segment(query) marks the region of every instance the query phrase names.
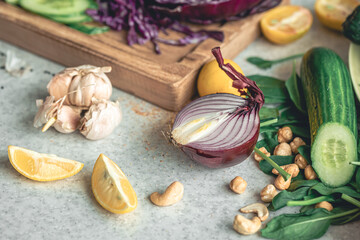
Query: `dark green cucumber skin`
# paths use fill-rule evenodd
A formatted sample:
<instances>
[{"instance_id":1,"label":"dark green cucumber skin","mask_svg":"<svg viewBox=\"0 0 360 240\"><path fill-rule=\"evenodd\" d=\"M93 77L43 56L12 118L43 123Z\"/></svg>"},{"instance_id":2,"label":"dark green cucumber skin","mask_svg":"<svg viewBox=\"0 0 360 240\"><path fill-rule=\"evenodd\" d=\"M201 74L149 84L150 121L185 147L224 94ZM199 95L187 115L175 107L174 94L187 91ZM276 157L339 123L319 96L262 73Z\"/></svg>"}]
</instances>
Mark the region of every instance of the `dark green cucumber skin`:
<instances>
[{"instance_id":1,"label":"dark green cucumber skin","mask_svg":"<svg viewBox=\"0 0 360 240\"><path fill-rule=\"evenodd\" d=\"M346 66L340 57L332 50L320 47L311 49L303 56L301 67L301 79L309 117L311 140L313 143L319 128L322 124L330 122L336 122L348 127L357 139L357 124L355 103L350 74Z\"/></svg>"},{"instance_id":2,"label":"dark green cucumber skin","mask_svg":"<svg viewBox=\"0 0 360 240\"><path fill-rule=\"evenodd\" d=\"M360 44L360 6L358 6L353 12L353 13L349 15L344 23L342 24L343 28L343 32L344 36L351 40L353 42L357 44Z\"/></svg>"}]
</instances>

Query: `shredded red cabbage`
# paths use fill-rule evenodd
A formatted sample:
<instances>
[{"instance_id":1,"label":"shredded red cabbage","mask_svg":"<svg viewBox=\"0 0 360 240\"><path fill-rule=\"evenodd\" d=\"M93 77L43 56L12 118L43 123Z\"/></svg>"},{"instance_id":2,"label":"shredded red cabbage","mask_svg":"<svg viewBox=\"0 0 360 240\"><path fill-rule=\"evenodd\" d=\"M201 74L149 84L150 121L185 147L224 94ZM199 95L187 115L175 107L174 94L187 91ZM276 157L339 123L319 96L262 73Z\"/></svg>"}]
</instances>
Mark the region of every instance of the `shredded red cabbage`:
<instances>
[{"instance_id":1,"label":"shredded red cabbage","mask_svg":"<svg viewBox=\"0 0 360 240\"><path fill-rule=\"evenodd\" d=\"M158 42L170 45L179 46L190 44L196 44L210 38L214 39L221 42L225 39L222 31L208 31L206 30L194 31L179 21L186 20L205 24L223 20L235 19L266 10L278 4L282 0L185 0L96 0L99 9L88 9L87 14L91 16L94 21L103 23L115 30L119 31L124 30L128 31L127 36L127 41L130 46L134 44L143 44L149 41L153 42L156 53L160 53ZM185 36L179 39L164 39L159 37L159 31L166 33L167 29L183 33ZM204 17L201 12L196 13L192 7L208 10L209 14ZM234 13L230 3L238 5L237 12ZM231 17L223 12L231 12ZM170 14L176 9L176 14ZM188 17L189 12L194 17ZM222 4L227 6L221 9Z\"/></svg>"}]
</instances>

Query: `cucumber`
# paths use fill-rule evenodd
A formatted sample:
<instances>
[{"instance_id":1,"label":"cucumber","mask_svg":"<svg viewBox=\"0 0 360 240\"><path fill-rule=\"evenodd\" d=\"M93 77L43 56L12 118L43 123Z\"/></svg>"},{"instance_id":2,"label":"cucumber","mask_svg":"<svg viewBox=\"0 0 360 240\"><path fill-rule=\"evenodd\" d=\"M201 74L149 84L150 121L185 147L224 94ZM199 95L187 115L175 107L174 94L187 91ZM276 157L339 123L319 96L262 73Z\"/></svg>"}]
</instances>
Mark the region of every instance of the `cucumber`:
<instances>
[{"instance_id":1,"label":"cucumber","mask_svg":"<svg viewBox=\"0 0 360 240\"><path fill-rule=\"evenodd\" d=\"M42 15L69 15L78 13L82 13L91 5L90 0L20 0L19 2L20 6L27 10Z\"/></svg>"},{"instance_id":2,"label":"cucumber","mask_svg":"<svg viewBox=\"0 0 360 240\"><path fill-rule=\"evenodd\" d=\"M312 167L316 172L321 181L325 184L332 187L337 187L347 184L351 179L355 170L355 166L349 163L357 160L357 137L356 110L350 75L344 63L338 55L330 49L324 48L312 48L303 56L301 67L301 80L304 92L309 119L312 145L311 152Z\"/></svg>"},{"instance_id":3,"label":"cucumber","mask_svg":"<svg viewBox=\"0 0 360 240\"><path fill-rule=\"evenodd\" d=\"M65 24L71 24L76 23L87 22L92 21L92 18L84 13L77 13L79 14L65 15L43 15L50 19L57 22Z\"/></svg>"}]
</instances>

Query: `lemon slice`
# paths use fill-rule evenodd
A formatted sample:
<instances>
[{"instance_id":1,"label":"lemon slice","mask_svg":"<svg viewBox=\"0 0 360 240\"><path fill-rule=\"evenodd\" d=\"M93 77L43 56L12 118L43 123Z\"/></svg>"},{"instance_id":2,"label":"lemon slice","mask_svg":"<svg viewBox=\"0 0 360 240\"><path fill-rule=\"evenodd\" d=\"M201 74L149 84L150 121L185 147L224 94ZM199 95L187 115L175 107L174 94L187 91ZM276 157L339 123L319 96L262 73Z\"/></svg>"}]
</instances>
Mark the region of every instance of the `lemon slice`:
<instances>
[{"instance_id":1,"label":"lemon slice","mask_svg":"<svg viewBox=\"0 0 360 240\"><path fill-rule=\"evenodd\" d=\"M58 157L55 155L40 153L20 147L10 145L8 148L8 153L9 159L12 165L19 173L28 178L33 180L40 181L50 181L62 179L72 176L76 174L83 168L84 164L76 161Z\"/></svg>"},{"instance_id":2,"label":"lemon slice","mask_svg":"<svg viewBox=\"0 0 360 240\"><path fill-rule=\"evenodd\" d=\"M310 28L312 24L313 19L310 11L304 7L291 5L292 6L282 6L272 9L265 13L260 23L262 32L267 39L272 42L278 44L286 44L294 41L300 38L307 33Z\"/></svg>"},{"instance_id":3,"label":"lemon slice","mask_svg":"<svg viewBox=\"0 0 360 240\"><path fill-rule=\"evenodd\" d=\"M324 25L332 29L340 31L342 30L342 24L346 19L360 3L356 0L317 0L315 4L315 12L320 22Z\"/></svg>"},{"instance_id":4,"label":"lemon slice","mask_svg":"<svg viewBox=\"0 0 360 240\"><path fill-rule=\"evenodd\" d=\"M137 197L135 192L125 175L119 167L110 159L103 154L100 154L94 166L91 182L92 182L92 190L95 197L99 204L107 210L113 213L122 214L130 212L134 210L137 206Z\"/></svg>"},{"instance_id":5,"label":"lemon slice","mask_svg":"<svg viewBox=\"0 0 360 240\"><path fill-rule=\"evenodd\" d=\"M212 60L203 66L199 74L197 85L198 92L201 97L206 95L218 93L227 93L236 95L240 96L240 92L232 86L233 81L219 66L216 60ZM229 63L240 73L244 74L241 68L233 61L228 59L224 59L224 63Z\"/></svg>"}]
</instances>

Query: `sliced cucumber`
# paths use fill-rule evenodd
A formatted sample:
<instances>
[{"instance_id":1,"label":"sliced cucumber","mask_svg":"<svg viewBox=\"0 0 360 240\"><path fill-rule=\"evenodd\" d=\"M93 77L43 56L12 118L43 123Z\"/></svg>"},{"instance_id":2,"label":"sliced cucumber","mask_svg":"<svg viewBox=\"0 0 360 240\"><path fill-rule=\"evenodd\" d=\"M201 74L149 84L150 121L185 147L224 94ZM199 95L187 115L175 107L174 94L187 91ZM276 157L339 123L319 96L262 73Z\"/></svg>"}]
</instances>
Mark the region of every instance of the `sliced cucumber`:
<instances>
[{"instance_id":1,"label":"sliced cucumber","mask_svg":"<svg viewBox=\"0 0 360 240\"><path fill-rule=\"evenodd\" d=\"M81 13L83 12L91 5L89 0L20 0L19 5L25 9L38 14L43 15L68 15L72 14Z\"/></svg>"},{"instance_id":2,"label":"sliced cucumber","mask_svg":"<svg viewBox=\"0 0 360 240\"><path fill-rule=\"evenodd\" d=\"M348 127L338 123L327 123L322 125L318 131L317 136L312 146L311 155L312 159L316 159L312 165L314 169L316 169L318 175L321 176L321 180L330 186L334 186L334 187L346 184L353 175L355 167L349 163L352 161L356 161L357 150L356 139Z\"/></svg>"},{"instance_id":3,"label":"sliced cucumber","mask_svg":"<svg viewBox=\"0 0 360 240\"><path fill-rule=\"evenodd\" d=\"M57 22L67 24L79 23L88 21L92 21L92 18L89 16L85 14L73 14L71 15L46 15L46 17Z\"/></svg>"}]
</instances>

